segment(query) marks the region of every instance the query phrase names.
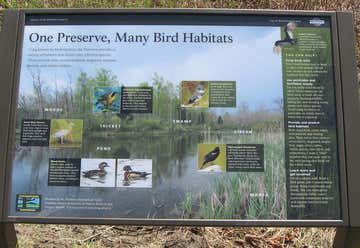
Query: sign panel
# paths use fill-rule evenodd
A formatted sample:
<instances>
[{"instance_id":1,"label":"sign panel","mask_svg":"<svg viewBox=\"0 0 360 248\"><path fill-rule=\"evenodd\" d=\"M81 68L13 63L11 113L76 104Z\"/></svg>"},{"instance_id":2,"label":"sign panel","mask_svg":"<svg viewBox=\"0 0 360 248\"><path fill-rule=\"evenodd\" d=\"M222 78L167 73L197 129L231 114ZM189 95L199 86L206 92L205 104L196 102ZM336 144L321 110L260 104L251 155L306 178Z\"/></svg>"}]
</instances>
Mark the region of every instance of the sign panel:
<instances>
[{"instance_id":1,"label":"sign panel","mask_svg":"<svg viewBox=\"0 0 360 248\"><path fill-rule=\"evenodd\" d=\"M10 187L9 216L23 218L50 218L68 217L126 219L181 220L343 220L340 196L338 130L336 105L331 18L326 16L244 15L231 16L149 15L84 14L80 15L30 14L25 17L22 41L21 66L16 117L16 131Z\"/></svg>"}]
</instances>

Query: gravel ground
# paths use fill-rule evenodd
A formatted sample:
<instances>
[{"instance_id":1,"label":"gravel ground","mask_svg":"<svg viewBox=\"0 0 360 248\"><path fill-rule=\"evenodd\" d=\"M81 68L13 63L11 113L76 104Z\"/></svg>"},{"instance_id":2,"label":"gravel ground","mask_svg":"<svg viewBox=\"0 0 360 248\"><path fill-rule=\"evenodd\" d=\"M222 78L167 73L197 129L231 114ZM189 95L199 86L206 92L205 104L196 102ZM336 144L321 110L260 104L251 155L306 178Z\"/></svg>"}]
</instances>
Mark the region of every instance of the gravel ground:
<instances>
[{"instance_id":1,"label":"gravel ground","mask_svg":"<svg viewBox=\"0 0 360 248\"><path fill-rule=\"evenodd\" d=\"M16 229L18 236L20 248L35 247L33 248L48 247L113 247L166 248L178 248L182 247L186 248L211 247L217 248L240 247L279 248L291 247L306 248L320 247L322 248L331 247L335 233L335 228L228 228L206 227L179 227L125 226L107 226L103 225L99 226L87 225L43 225L17 224Z\"/></svg>"}]
</instances>

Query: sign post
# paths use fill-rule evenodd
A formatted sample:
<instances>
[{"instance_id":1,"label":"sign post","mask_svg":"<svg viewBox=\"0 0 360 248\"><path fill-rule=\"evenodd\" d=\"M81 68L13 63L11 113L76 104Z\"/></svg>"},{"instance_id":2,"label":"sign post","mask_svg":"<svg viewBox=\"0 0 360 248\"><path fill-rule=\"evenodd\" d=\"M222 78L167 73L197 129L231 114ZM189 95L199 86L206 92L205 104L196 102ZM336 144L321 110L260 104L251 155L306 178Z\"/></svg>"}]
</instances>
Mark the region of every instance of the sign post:
<instances>
[{"instance_id":1,"label":"sign post","mask_svg":"<svg viewBox=\"0 0 360 248\"><path fill-rule=\"evenodd\" d=\"M15 232L14 224L12 223L1 223L0 226L0 235L1 247L10 248L16 247L17 243L16 230Z\"/></svg>"},{"instance_id":2,"label":"sign post","mask_svg":"<svg viewBox=\"0 0 360 248\"><path fill-rule=\"evenodd\" d=\"M335 237L333 247L336 248L344 248L342 247L350 248L354 248L359 247L360 241L359 235L360 233L360 228L356 227L348 228L350 227L340 227L342 228L337 228L336 236Z\"/></svg>"},{"instance_id":3,"label":"sign post","mask_svg":"<svg viewBox=\"0 0 360 248\"><path fill-rule=\"evenodd\" d=\"M341 72L342 81L344 82L343 87L344 96L349 100L344 102L345 126L345 131L350 135L358 133L358 128L360 124L360 116L357 114L353 114L359 112L358 94L358 86L354 83L352 84L348 82L357 82L356 63L354 44L355 40L355 35L354 30L348 28L353 22L352 16L347 13L338 13L339 19L338 27L339 32L340 54L342 73ZM338 227L334 242L334 247L338 248L343 247L357 247L360 245L359 232L360 217L357 210L360 205L360 202L357 196L359 193L358 176L360 172L358 167L359 155L357 148L360 144L358 139L351 139L346 142L348 154L347 164L347 168L349 204L350 226L342 227Z\"/></svg>"},{"instance_id":4,"label":"sign post","mask_svg":"<svg viewBox=\"0 0 360 248\"><path fill-rule=\"evenodd\" d=\"M18 11L0 11L0 12L5 17L2 19L0 33L0 56L5 62L0 68L1 81L0 88L0 96L4 102L8 102L8 104L1 104L0 109L1 116L0 127L0 162L2 166L0 166L0 190L1 194L0 201L1 214L0 221L0 247L7 247L11 248L16 247L17 243L16 231L13 223L7 223L3 222L4 213L3 211L5 205L3 201L4 195L4 189L6 177L5 176L6 166L4 166L6 162L6 154L7 147L10 111L11 94L14 77L14 65L16 49L17 27L18 15Z\"/></svg>"},{"instance_id":5,"label":"sign post","mask_svg":"<svg viewBox=\"0 0 360 248\"><path fill-rule=\"evenodd\" d=\"M0 48L6 63L1 69L5 79L1 92L0 105L3 116L0 129L3 166L0 181L2 220L9 223L21 222L50 223L242 226L328 226L352 228L360 226L358 191L359 134L360 112L358 104L352 14L343 12L213 10L56 10L19 10L6 12ZM345 236L338 232L337 243Z\"/></svg>"}]
</instances>

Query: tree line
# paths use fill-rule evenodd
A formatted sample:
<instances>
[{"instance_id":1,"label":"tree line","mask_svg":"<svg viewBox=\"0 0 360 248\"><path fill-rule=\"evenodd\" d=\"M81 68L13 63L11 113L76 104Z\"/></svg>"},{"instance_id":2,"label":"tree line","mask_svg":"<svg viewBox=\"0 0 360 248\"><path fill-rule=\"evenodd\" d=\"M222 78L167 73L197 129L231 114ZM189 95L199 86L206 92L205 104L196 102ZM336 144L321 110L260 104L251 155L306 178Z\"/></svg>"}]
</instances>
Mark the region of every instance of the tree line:
<instances>
[{"instance_id":1,"label":"tree line","mask_svg":"<svg viewBox=\"0 0 360 248\"><path fill-rule=\"evenodd\" d=\"M150 82L140 82L139 86L153 86L153 110L152 114L134 114L112 113L93 113L94 93L95 86L115 86L122 87L124 86L111 71L102 68L97 71L94 76L82 71L74 78L72 74L62 75L61 79L65 81L66 88L63 81L60 88L56 79L52 82L48 82L42 75L40 70L29 72L32 83L32 92L21 92L18 101L18 124L24 119L80 118L85 120L85 128L96 130L100 129L100 124L119 124L120 129L126 131L159 131L163 130L170 131L183 131L201 129L210 129L214 130L248 128L269 129L282 128L283 110L283 104L282 99L276 99L275 103L276 109L269 110L261 107L254 111L250 110L249 106L245 103L241 104L236 111L218 113L209 109L186 109L180 107L180 84L174 84L155 73Z\"/></svg>"}]
</instances>

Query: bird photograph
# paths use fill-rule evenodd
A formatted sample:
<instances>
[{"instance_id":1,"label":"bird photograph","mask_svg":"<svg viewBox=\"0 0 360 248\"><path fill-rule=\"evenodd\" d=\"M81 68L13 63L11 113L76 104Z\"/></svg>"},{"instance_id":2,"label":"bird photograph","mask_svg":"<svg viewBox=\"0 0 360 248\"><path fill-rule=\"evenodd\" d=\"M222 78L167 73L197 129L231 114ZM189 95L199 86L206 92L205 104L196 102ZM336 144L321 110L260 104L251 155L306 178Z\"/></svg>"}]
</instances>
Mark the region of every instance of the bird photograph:
<instances>
[{"instance_id":1,"label":"bird photograph","mask_svg":"<svg viewBox=\"0 0 360 248\"><path fill-rule=\"evenodd\" d=\"M49 147L71 147L76 148L81 147L82 141L83 124L83 120L79 119L52 119L50 125L50 138Z\"/></svg>"},{"instance_id":2,"label":"bird photograph","mask_svg":"<svg viewBox=\"0 0 360 248\"><path fill-rule=\"evenodd\" d=\"M120 87L110 86L96 86L98 87L94 87L94 95L93 112L97 113L102 112L108 112L119 113L120 111L120 97L121 99L120 91Z\"/></svg>"},{"instance_id":3,"label":"bird photograph","mask_svg":"<svg viewBox=\"0 0 360 248\"><path fill-rule=\"evenodd\" d=\"M123 187L146 188L152 188L152 159L118 159L118 168L117 176L118 180L117 185L119 187Z\"/></svg>"},{"instance_id":4,"label":"bird photograph","mask_svg":"<svg viewBox=\"0 0 360 248\"><path fill-rule=\"evenodd\" d=\"M52 135L55 139L57 139L59 144L62 144L69 143L73 142L72 132L72 128L74 124L73 122L70 122L67 129L62 129L58 131Z\"/></svg>"},{"instance_id":5,"label":"bird photograph","mask_svg":"<svg viewBox=\"0 0 360 248\"><path fill-rule=\"evenodd\" d=\"M81 159L81 168L80 187L115 187L115 173L116 163L115 159Z\"/></svg>"},{"instance_id":6,"label":"bird photograph","mask_svg":"<svg viewBox=\"0 0 360 248\"><path fill-rule=\"evenodd\" d=\"M274 53L279 54L280 54L281 51L283 46L289 46L296 45L298 41L297 40L294 36L294 31L296 28L296 23L292 22L289 22L284 28L285 38L280 40L278 40L274 43L274 47L273 49Z\"/></svg>"},{"instance_id":7,"label":"bird photograph","mask_svg":"<svg viewBox=\"0 0 360 248\"><path fill-rule=\"evenodd\" d=\"M182 107L209 107L209 84L208 82L198 81L183 81L181 85L181 93Z\"/></svg>"},{"instance_id":8,"label":"bird photograph","mask_svg":"<svg viewBox=\"0 0 360 248\"><path fill-rule=\"evenodd\" d=\"M226 170L226 146L223 144L198 144L198 171L203 172L221 172Z\"/></svg>"},{"instance_id":9,"label":"bird photograph","mask_svg":"<svg viewBox=\"0 0 360 248\"><path fill-rule=\"evenodd\" d=\"M98 169L91 170L85 171L82 172L82 176L88 178L93 179L98 178L102 178L106 176L107 175L107 171L105 169L106 167L110 167L106 162L102 162L98 165Z\"/></svg>"}]
</instances>

